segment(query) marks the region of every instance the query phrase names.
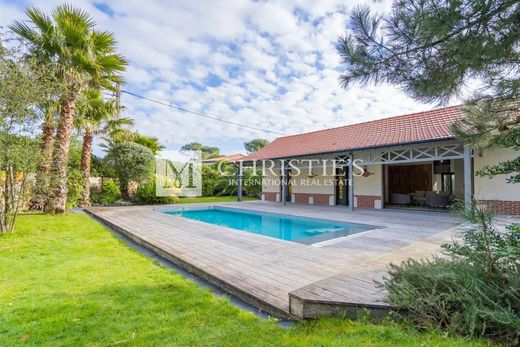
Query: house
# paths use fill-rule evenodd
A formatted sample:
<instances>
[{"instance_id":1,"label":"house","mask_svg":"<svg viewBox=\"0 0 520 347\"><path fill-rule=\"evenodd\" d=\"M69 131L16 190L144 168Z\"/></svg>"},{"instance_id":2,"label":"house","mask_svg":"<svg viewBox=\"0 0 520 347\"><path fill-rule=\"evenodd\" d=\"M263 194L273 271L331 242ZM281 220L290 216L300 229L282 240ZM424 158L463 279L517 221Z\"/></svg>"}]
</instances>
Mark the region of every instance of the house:
<instances>
[{"instance_id":1,"label":"house","mask_svg":"<svg viewBox=\"0 0 520 347\"><path fill-rule=\"evenodd\" d=\"M239 153L235 153L237 154L226 155L228 156L222 156L214 158L210 158L202 160L203 165L204 164L213 164L221 161L234 162L242 160L245 156L246 155Z\"/></svg>"},{"instance_id":2,"label":"house","mask_svg":"<svg viewBox=\"0 0 520 347\"><path fill-rule=\"evenodd\" d=\"M373 208L377 209L395 206L409 206L435 208L444 208L457 198L468 202L472 198L490 205L499 213L520 214L520 184L507 183L505 174L491 178L475 176L475 172L486 165L490 165L519 156L514 150L495 147L481 151L475 150L454 138L450 127L454 122L463 117L462 106L459 105L328 129L278 138L258 152L241 159L244 164L260 166L262 162L263 182L262 196L264 200L291 203L330 205L342 205L351 208Z\"/></svg>"}]
</instances>

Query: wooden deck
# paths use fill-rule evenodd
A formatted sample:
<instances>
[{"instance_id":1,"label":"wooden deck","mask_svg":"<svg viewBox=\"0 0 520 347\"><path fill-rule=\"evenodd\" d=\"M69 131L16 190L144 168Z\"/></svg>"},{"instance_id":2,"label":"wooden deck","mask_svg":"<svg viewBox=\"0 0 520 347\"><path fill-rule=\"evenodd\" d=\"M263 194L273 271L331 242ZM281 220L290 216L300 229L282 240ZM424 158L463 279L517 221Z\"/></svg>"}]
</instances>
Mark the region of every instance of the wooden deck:
<instances>
[{"instance_id":1,"label":"wooden deck","mask_svg":"<svg viewBox=\"0 0 520 347\"><path fill-rule=\"evenodd\" d=\"M259 210L325 219L377 225L381 228L312 246L285 241L165 214L153 206L88 208L87 212L139 243L178 265L239 297L249 303L280 317L297 319L310 318L328 314L340 314L357 315L361 308L369 308L376 317L385 313L388 308L383 301L384 292L375 286L374 281L382 277L389 262L398 262L410 256L427 256L437 251L440 244L451 237L453 227L461 222L450 214L417 212L360 210L353 212L338 208L311 206L281 206L274 204L257 202L225 203L229 207ZM179 204L159 209L178 209Z\"/></svg>"}]
</instances>

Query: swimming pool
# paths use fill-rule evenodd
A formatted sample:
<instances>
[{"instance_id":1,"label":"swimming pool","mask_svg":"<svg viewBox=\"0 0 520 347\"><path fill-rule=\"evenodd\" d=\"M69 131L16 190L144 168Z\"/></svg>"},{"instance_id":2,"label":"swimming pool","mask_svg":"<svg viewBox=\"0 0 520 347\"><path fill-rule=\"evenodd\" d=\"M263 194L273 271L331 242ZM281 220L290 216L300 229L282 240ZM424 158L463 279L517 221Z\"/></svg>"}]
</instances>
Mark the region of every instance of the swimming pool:
<instances>
[{"instance_id":1,"label":"swimming pool","mask_svg":"<svg viewBox=\"0 0 520 347\"><path fill-rule=\"evenodd\" d=\"M290 241L306 244L311 244L335 238L346 236L365 231L377 228L376 226L369 225L331 221L310 218L296 217L287 215L255 211L247 210L218 207L210 207L208 208L190 208L174 211L165 211L164 213L203 222L227 227L243 231L280 239Z\"/></svg>"}]
</instances>

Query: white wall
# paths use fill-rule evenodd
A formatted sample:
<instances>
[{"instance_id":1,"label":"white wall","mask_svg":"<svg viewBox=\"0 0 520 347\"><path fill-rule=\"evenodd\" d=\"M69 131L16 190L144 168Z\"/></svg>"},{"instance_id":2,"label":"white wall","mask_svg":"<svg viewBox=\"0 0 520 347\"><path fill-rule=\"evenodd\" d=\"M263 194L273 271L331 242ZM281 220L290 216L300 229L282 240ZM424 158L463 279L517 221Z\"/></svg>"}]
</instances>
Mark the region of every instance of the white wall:
<instances>
[{"instance_id":1,"label":"white wall","mask_svg":"<svg viewBox=\"0 0 520 347\"><path fill-rule=\"evenodd\" d=\"M516 201L520 201L520 184L507 183L506 180L510 175L499 175L490 179L486 177L479 177L475 175L474 180L474 195L477 200L493 200ZM483 151L481 154L477 151L475 151L474 158L474 170L475 172L487 165L493 165L503 161L512 159L518 156L520 153L512 149L496 148L492 148Z\"/></svg>"},{"instance_id":2,"label":"white wall","mask_svg":"<svg viewBox=\"0 0 520 347\"><path fill-rule=\"evenodd\" d=\"M279 183L280 176L278 172L279 172L279 168L278 170L272 170L276 172L274 174L269 171L271 170L266 170L266 175L267 176L263 177L263 181L262 192L275 193L279 193L280 191L280 185L275 183Z\"/></svg>"},{"instance_id":3,"label":"white wall","mask_svg":"<svg viewBox=\"0 0 520 347\"><path fill-rule=\"evenodd\" d=\"M302 170L299 176L292 176L292 193L326 194L331 195L335 194L334 180L334 176L327 175L323 175L322 170L318 169L313 171L316 176L312 177L307 176L310 174L306 170Z\"/></svg>"},{"instance_id":4,"label":"white wall","mask_svg":"<svg viewBox=\"0 0 520 347\"><path fill-rule=\"evenodd\" d=\"M379 196L383 196L383 184L382 180L383 166L381 165L368 165L367 170L374 174L366 177L360 176L354 176L354 194L356 195Z\"/></svg>"},{"instance_id":5,"label":"white wall","mask_svg":"<svg viewBox=\"0 0 520 347\"><path fill-rule=\"evenodd\" d=\"M464 163L463 159L457 159L452 161L452 171L454 172L455 176L455 180L453 188L453 194L459 198L463 198L464 196Z\"/></svg>"}]
</instances>

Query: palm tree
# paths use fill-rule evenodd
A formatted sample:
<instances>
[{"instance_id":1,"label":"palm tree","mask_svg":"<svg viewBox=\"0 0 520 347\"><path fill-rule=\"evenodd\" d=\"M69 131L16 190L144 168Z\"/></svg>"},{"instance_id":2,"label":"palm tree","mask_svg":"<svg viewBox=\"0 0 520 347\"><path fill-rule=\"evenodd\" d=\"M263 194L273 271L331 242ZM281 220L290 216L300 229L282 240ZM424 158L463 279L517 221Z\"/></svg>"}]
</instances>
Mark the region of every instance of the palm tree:
<instances>
[{"instance_id":1,"label":"palm tree","mask_svg":"<svg viewBox=\"0 0 520 347\"><path fill-rule=\"evenodd\" d=\"M111 33L94 29L94 20L85 12L67 5L62 5L55 8L50 17L38 9L28 8L26 13L35 29L22 21L15 21L9 28L29 42L31 54L47 63L54 63L58 68L60 80L66 85L66 91L61 95L59 119L56 131L51 172L52 176L50 187L51 197L46 207L48 212L61 213L65 211L67 196L67 167L69 147L71 139L77 99L83 89L88 85L95 85L105 88L112 88L116 84L122 84L120 72L124 71L126 63L125 59L115 53L115 39Z\"/></svg>"},{"instance_id":2,"label":"palm tree","mask_svg":"<svg viewBox=\"0 0 520 347\"><path fill-rule=\"evenodd\" d=\"M118 144L124 142L133 142L141 145L151 150L154 155L156 154L165 148L162 144L159 143L159 139L156 137L144 135L137 131L133 131L128 129L122 129L118 133L104 138L105 144L104 142L101 146L107 149L111 148L114 144Z\"/></svg>"},{"instance_id":3,"label":"palm tree","mask_svg":"<svg viewBox=\"0 0 520 347\"><path fill-rule=\"evenodd\" d=\"M142 145L150 149L153 153L154 154L156 154L165 148L164 146L159 143L159 139L156 137L144 135L139 133L140 132L135 131L133 134L132 142L134 142Z\"/></svg>"},{"instance_id":4,"label":"palm tree","mask_svg":"<svg viewBox=\"0 0 520 347\"><path fill-rule=\"evenodd\" d=\"M57 105L48 104L43 106L44 119L42 125L42 133L40 143L41 156L39 165L37 171L35 189L30 205L32 210L44 210L48 198L49 178L51 167L54 139L54 118L57 111Z\"/></svg>"},{"instance_id":5,"label":"palm tree","mask_svg":"<svg viewBox=\"0 0 520 347\"><path fill-rule=\"evenodd\" d=\"M82 134L83 140L81 158L81 170L85 184L82 197L82 206L86 207L90 206L90 189L89 180L91 169L92 148L94 136L101 135L105 135L114 136L118 133L124 131L123 125L133 125L132 119L118 116L118 102L114 99L104 101L102 92L98 89L89 88L83 92L78 104L78 110L76 120L76 126Z\"/></svg>"}]
</instances>

